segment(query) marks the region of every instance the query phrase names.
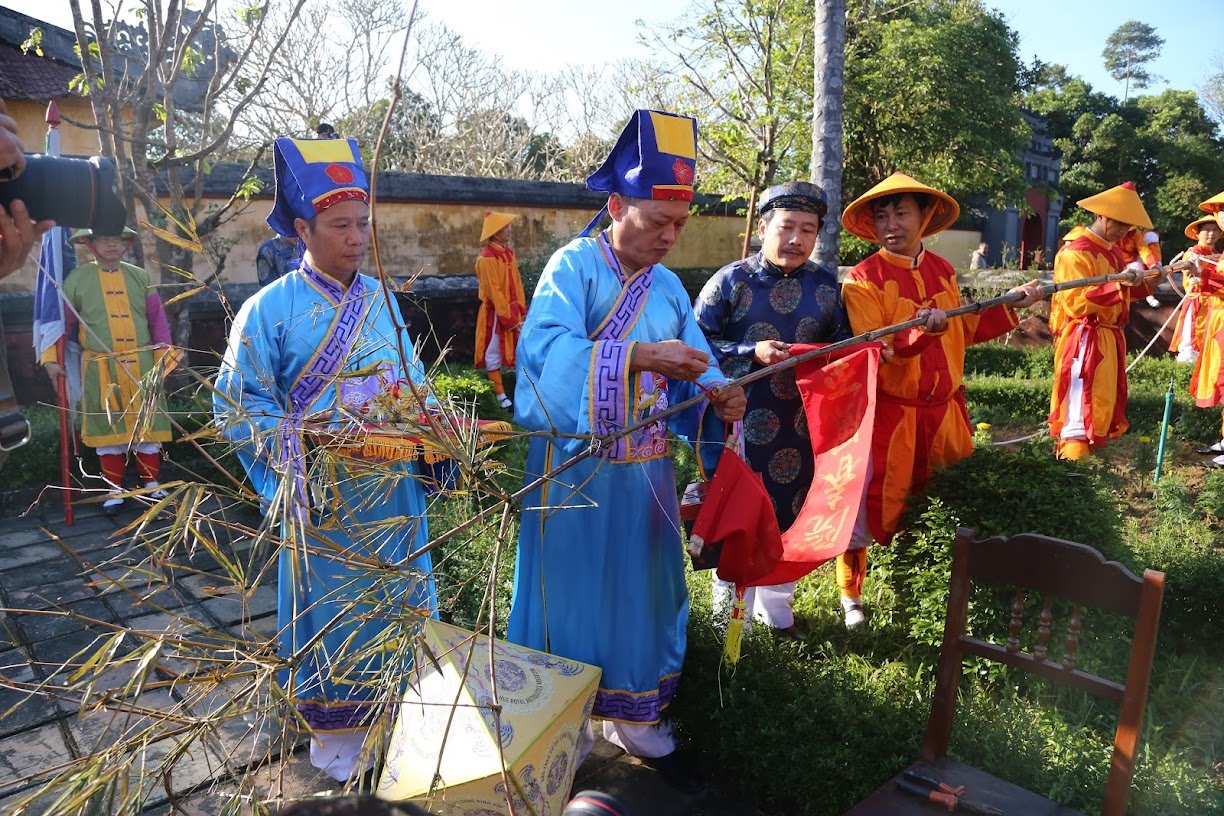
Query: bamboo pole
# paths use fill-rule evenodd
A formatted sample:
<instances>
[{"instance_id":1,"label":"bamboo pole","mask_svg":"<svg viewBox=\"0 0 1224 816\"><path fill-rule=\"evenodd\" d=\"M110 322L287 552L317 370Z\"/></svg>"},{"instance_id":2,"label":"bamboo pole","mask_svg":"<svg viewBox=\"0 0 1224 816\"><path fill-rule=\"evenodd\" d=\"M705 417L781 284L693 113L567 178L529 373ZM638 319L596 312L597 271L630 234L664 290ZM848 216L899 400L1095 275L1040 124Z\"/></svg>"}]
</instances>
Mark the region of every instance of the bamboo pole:
<instances>
[{"instance_id":1,"label":"bamboo pole","mask_svg":"<svg viewBox=\"0 0 1224 816\"><path fill-rule=\"evenodd\" d=\"M59 424L60 458L63 491L62 496L65 524L69 526L74 525L74 508L72 502L71 454L69 444L73 432L70 426L70 417L66 383L66 340L62 334L56 343L56 355L61 364L61 374L55 378L56 397L59 408L58 416Z\"/></svg>"},{"instance_id":2,"label":"bamboo pole","mask_svg":"<svg viewBox=\"0 0 1224 816\"><path fill-rule=\"evenodd\" d=\"M548 482L571 467L603 450L612 442L691 407L709 398L702 394L671 406L619 431L604 435L591 437L591 445L506 497L507 501L516 500ZM914 318L910 320L866 332L760 369L720 386L718 390L747 385L774 374L794 367L801 363L871 342L883 337L924 325L927 320ZM1121 272L1041 285L1043 295L1048 296L1062 291L1113 282L1130 282L1135 280L1131 272ZM410 560L429 552L487 517L502 506L498 503L480 511L472 518L442 534L411 554ZM996 297L963 305L944 311L949 318L978 312L994 306L1017 302L1025 296L1018 292L1009 292ZM1149 273L1144 277L1155 277L1163 273Z\"/></svg>"}]
</instances>

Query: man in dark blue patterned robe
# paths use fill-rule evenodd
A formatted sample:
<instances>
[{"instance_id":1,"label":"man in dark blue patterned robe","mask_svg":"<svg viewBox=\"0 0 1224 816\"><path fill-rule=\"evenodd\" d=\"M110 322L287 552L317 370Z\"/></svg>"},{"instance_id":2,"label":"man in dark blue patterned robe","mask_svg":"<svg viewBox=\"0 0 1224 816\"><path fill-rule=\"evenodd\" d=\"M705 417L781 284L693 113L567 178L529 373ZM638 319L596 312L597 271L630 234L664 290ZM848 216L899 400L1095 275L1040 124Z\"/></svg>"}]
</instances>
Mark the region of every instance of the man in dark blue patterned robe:
<instances>
[{"instance_id":1,"label":"man in dark blue patterned robe","mask_svg":"<svg viewBox=\"0 0 1224 816\"><path fill-rule=\"evenodd\" d=\"M769 188L762 197L758 227L763 249L755 255L721 268L707 283L693 306L700 324L724 374L732 379L788 358L790 343L829 343L849 337L849 324L835 274L809 260L827 209L823 191L812 183L792 181ZM793 523L803 504L815 470L806 419L792 368L751 384L747 391L748 406L744 421L745 455L750 466L761 475L783 532ZM746 599L753 616L789 636L802 637L791 609L795 583L757 588ZM729 585L716 581L715 608L729 600Z\"/></svg>"}]
</instances>

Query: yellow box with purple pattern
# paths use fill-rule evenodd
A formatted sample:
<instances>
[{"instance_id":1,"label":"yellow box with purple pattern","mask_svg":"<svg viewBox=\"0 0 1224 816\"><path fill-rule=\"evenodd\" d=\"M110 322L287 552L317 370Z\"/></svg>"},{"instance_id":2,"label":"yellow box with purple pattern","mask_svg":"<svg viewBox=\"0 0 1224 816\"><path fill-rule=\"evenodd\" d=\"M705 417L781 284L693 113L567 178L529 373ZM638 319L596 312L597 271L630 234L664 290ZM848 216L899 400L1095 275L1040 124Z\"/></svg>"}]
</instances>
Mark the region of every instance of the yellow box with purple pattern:
<instances>
[{"instance_id":1,"label":"yellow box with purple pattern","mask_svg":"<svg viewBox=\"0 0 1224 816\"><path fill-rule=\"evenodd\" d=\"M592 709L601 673L597 667L539 652L431 620L422 634L425 650L419 650L410 686L399 709L376 795L395 802L409 800L441 816L485 816L508 813L507 797L515 804L514 812L558 816L567 801L579 760L580 735ZM496 677L496 701L501 707L500 721L490 709Z\"/></svg>"}]
</instances>

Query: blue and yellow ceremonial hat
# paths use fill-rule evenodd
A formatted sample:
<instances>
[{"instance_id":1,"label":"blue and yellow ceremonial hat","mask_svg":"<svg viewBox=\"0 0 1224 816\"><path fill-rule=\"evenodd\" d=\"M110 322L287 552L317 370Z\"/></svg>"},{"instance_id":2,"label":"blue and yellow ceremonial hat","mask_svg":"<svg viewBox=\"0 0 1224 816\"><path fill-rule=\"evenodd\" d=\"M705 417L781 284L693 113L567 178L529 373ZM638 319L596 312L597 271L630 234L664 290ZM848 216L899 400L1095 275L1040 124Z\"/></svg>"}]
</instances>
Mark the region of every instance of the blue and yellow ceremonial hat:
<instances>
[{"instance_id":1,"label":"blue and yellow ceremonial hat","mask_svg":"<svg viewBox=\"0 0 1224 816\"><path fill-rule=\"evenodd\" d=\"M598 169L587 178L586 186L593 191L644 199L682 201L692 201L695 172L697 125L695 118L652 110L635 110L609 155ZM582 232L582 237L590 234L606 212L606 205Z\"/></svg>"},{"instance_id":2,"label":"blue and yellow ceremonial hat","mask_svg":"<svg viewBox=\"0 0 1224 816\"><path fill-rule=\"evenodd\" d=\"M273 208L267 219L269 226L281 236L295 236L294 219L299 217L308 220L339 201L352 200L369 201L368 182L361 164L358 143L352 139L307 139L279 138L274 141L275 195Z\"/></svg>"},{"instance_id":3,"label":"blue and yellow ceremonial hat","mask_svg":"<svg viewBox=\"0 0 1224 816\"><path fill-rule=\"evenodd\" d=\"M601 167L587 178L586 186L593 191L619 194L631 197L658 200L692 200L696 153L697 124L695 118L650 110L636 110L621 133L615 146Z\"/></svg>"}]
</instances>

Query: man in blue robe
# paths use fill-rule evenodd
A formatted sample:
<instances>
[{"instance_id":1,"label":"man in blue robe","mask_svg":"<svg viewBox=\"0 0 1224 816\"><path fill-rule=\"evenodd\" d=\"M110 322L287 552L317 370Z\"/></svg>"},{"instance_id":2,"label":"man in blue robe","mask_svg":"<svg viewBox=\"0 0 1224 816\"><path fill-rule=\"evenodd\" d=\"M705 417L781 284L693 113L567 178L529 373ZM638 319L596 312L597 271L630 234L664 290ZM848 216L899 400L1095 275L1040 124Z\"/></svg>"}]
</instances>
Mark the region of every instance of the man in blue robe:
<instances>
[{"instance_id":1,"label":"man in blue robe","mask_svg":"<svg viewBox=\"0 0 1224 816\"><path fill-rule=\"evenodd\" d=\"M640 758L670 757L676 748L669 726L659 723L678 686L685 650L688 607L677 500L668 429L692 440L704 415L709 421L702 453L714 463L723 442L723 423L741 419L745 400L741 388L719 388L726 380L710 362L710 352L680 280L660 263L688 220L696 151L696 120L654 111L636 111L604 165L586 180L589 188L609 194L610 230L596 237L580 237L555 253L541 275L519 343L518 377L514 399L516 420L530 430L603 436L638 423L705 390L710 398L684 414L650 423L563 472L524 498L508 637L512 641L599 666L603 673L592 716L604 720L604 736ZM588 440L559 437L533 437L528 450L527 479L532 481L586 448Z\"/></svg>"},{"instance_id":2,"label":"man in blue robe","mask_svg":"<svg viewBox=\"0 0 1224 816\"><path fill-rule=\"evenodd\" d=\"M810 260L827 208L824 192L809 182L793 181L767 188L760 201L758 231L763 247L756 255L724 266L705 284L693 308L724 373L731 378L788 359L790 344L834 343L851 335L836 276ZM780 531L791 527L803 505L815 470L806 417L792 368L751 384L747 390L747 410L743 426L746 461L758 472L773 503ZM796 583L749 589L744 597L752 616L790 637L802 638L791 608ZM716 580L715 606L728 602L731 585Z\"/></svg>"},{"instance_id":3,"label":"man in blue robe","mask_svg":"<svg viewBox=\"0 0 1224 816\"><path fill-rule=\"evenodd\" d=\"M409 554L428 541L425 498L413 463L343 459L314 452L311 440L341 427L377 393L403 381L422 382L423 375L394 299L387 297L378 281L359 273L369 241L369 195L355 140L310 141L281 138L275 142L276 200L267 222L280 235L297 235L306 248L300 267L256 292L237 313L216 385L214 411L218 428L232 442L268 516L281 520L278 621L281 657L293 663L280 680L312 734L311 763L341 782L363 772L373 761L362 743L373 721L388 714L386 703L399 686L391 657L397 643L411 643L416 626L437 607L428 554L408 563Z\"/></svg>"}]
</instances>

